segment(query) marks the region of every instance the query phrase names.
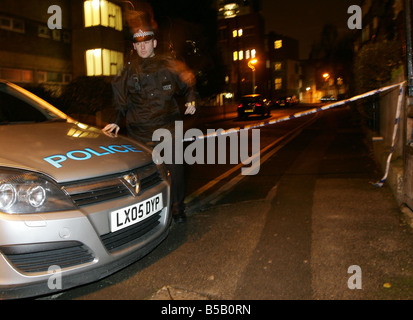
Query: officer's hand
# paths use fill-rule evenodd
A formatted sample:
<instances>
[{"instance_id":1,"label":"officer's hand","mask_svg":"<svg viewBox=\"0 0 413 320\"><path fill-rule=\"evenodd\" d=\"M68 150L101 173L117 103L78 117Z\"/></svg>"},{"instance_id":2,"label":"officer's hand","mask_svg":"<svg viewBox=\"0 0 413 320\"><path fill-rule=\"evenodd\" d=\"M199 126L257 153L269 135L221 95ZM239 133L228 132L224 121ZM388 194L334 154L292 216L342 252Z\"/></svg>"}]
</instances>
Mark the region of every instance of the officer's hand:
<instances>
[{"instance_id":1,"label":"officer's hand","mask_svg":"<svg viewBox=\"0 0 413 320\"><path fill-rule=\"evenodd\" d=\"M117 124L113 123L109 124L108 124L101 130L106 134L114 134L116 137L118 133L120 129L120 128Z\"/></svg>"},{"instance_id":2,"label":"officer's hand","mask_svg":"<svg viewBox=\"0 0 413 320\"><path fill-rule=\"evenodd\" d=\"M185 114L189 114L193 115L196 111L195 105L195 101L191 101L193 102L187 102L185 105L187 109L186 108Z\"/></svg>"}]
</instances>

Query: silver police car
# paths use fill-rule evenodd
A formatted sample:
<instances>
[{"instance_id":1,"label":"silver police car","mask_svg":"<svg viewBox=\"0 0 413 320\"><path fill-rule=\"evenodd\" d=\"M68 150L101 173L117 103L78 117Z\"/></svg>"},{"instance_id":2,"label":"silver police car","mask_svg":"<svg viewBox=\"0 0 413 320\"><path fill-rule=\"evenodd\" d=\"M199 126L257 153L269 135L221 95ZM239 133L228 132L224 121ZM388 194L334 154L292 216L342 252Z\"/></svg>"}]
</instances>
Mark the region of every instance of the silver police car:
<instances>
[{"instance_id":1,"label":"silver police car","mask_svg":"<svg viewBox=\"0 0 413 320\"><path fill-rule=\"evenodd\" d=\"M79 123L38 97L18 86L6 81L0 81L0 299L10 299L46 295L100 279L121 269L153 250L168 234L171 221L170 206L170 179L164 166L152 158L151 150L133 140L121 136L115 137L104 134L100 129Z\"/></svg>"}]
</instances>

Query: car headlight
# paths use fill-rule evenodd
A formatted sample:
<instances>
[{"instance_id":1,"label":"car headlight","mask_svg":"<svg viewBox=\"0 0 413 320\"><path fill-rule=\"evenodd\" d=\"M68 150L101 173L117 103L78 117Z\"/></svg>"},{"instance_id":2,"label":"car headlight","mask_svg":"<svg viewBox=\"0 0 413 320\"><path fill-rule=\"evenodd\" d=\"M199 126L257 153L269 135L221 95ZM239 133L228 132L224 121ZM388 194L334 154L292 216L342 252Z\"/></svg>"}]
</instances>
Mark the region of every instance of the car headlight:
<instances>
[{"instance_id":1,"label":"car headlight","mask_svg":"<svg viewBox=\"0 0 413 320\"><path fill-rule=\"evenodd\" d=\"M75 206L68 196L61 189L55 182L43 175L28 171L0 168L0 211L12 214L21 214L47 212L55 211L70 210L75 209Z\"/></svg>"}]
</instances>

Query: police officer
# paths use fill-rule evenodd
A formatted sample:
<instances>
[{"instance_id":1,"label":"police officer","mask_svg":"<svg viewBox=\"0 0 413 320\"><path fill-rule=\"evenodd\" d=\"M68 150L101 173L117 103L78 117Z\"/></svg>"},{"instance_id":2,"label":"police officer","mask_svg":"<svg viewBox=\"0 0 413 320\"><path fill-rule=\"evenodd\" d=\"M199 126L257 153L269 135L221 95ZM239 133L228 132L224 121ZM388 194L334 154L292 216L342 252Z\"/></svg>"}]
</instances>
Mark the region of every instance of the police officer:
<instances>
[{"instance_id":1,"label":"police officer","mask_svg":"<svg viewBox=\"0 0 413 320\"><path fill-rule=\"evenodd\" d=\"M119 76L115 77L112 83L115 104L118 114L116 121L105 126L102 130L109 133L118 133L124 120L128 136L142 141L153 147L152 135L155 130L160 128L169 129L173 135L176 120L181 120L181 113L175 97L179 95L186 97L186 107L185 114L193 115L196 111L195 102L196 97L194 76L177 61L169 57L156 55L155 50L157 43L154 29L143 26L133 31L133 46L139 57L129 62ZM171 174L172 204L172 213L175 221L184 222L186 218L184 210L185 187L184 172L184 164L166 164Z\"/></svg>"}]
</instances>

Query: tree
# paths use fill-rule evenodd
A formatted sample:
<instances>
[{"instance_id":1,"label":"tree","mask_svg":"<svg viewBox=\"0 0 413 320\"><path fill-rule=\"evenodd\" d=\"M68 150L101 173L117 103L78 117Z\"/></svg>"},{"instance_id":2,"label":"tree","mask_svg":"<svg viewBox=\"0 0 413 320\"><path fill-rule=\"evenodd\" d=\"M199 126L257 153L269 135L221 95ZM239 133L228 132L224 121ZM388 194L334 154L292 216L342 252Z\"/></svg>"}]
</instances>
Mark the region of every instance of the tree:
<instances>
[{"instance_id":1,"label":"tree","mask_svg":"<svg viewBox=\"0 0 413 320\"><path fill-rule=\"evenodd\" d=\"M402 64L402 48L399 41L392 40L366 44L360 50L355 61L354 67L355 71L355 80L357 91L360 93L376 89L381 87L392 79L393 74Z\"/></svg>"},{"instance_id":2,"label":"tree","mask_svg":"<svg viewBox=\"0 0 413 320\"><path fill-rule=\"evenodd\" d=\"M87 122L92 120L84 120L94 117L96 113L105 109L113 109L112 90L110 81L104 77L89 77L85 76L83 77L79 77L71 81L64 89L59 99L60 101L59 105L62 111L74 116L80 120Z\"/></svg>"},{"instance_id":3,"label":"tree","mask_svg":"<svg viewBox=\"0 0 413 320\"><path fill-rule=\"evenodd\" d=\"M401 10L395 11L395 0L385 0L381 1L373 2L366 16L376 18L376 27L368 34L368 38L363 42L355 60L354 68L356 88L359 93L376 89L381 87L391 80L394 73L398 72L403 64L403 41L401 28L404 24L400 20L401 14Z\"/></svg>"}]
</instances>

